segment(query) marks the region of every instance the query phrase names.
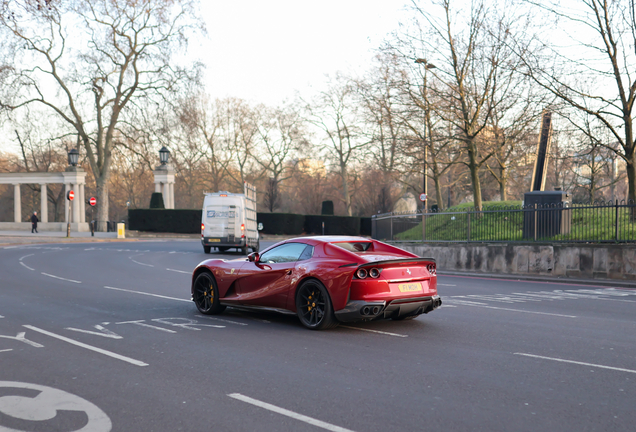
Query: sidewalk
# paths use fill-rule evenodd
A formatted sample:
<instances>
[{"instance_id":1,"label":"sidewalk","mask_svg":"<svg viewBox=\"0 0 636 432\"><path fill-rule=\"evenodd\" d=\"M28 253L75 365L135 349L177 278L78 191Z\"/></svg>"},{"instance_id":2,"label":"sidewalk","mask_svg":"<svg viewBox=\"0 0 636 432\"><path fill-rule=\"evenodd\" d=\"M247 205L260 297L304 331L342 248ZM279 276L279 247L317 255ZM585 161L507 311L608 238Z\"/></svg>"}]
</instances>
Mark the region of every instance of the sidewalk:
<instances>
[{"instance_id":1,"label":"sidewalk","mask_svg":"<svg viewBox=\"0 0 636 432\"><path fill-rule=\"evenodd\" d=\"M126 232L126 239L117 239L117 232L95 232L93 237L90 232L71 232L70 237L66 237L66 231L41 231L38 233L32 233L29 231L0 231L0 246L7 246L21 244L69 243L115 242L131 242L143 240L148 240L160 237L175 239L182 238L177 234L172 234L158 233L158 235L136 237L134 232Z\"/></svg>"}]
</instances>

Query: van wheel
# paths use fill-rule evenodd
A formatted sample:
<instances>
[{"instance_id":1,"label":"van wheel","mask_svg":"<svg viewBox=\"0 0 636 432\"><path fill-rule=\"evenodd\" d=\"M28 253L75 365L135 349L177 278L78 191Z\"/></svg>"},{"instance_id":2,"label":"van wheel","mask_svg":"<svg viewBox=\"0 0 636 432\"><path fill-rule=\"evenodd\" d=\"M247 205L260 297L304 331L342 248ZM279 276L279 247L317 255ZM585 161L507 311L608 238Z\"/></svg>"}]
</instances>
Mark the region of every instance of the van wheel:
<instances>
[{"instance_id":1,"label":"van wheel","mask_svg":"<svg viewBox=\"0 0 636 432\"><path fill-rule=\"evenodd\" d=\"M240 249L240 250L243 255L247 255L248 253L248 248L249 247L245 246Z\"/></svg>"},{"instance_id":2,"label":"van wheel","mask_svg":"<svg viewBox=\"0 0 636 432\"><path fill-rule=\"evenodd\" d=\"M209 254L211 251L211 246L203 246L203 249L205 254Z\"/></svg>"}]
</instances>

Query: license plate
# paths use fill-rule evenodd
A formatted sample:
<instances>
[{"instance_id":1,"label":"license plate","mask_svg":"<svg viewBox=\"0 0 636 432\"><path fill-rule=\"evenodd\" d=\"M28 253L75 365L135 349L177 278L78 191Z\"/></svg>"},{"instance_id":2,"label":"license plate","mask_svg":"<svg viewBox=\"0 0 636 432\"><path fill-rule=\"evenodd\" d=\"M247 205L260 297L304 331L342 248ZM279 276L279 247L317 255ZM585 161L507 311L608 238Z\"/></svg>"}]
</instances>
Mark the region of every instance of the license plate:
<instances>
[{"instance_id":1,"label":"license plate","mask_svg":"<svg viewBox=\"0 0 636 432\"><path fill-rule=\"evenodd\" d=\"M398 287L401 292L415 292L420 291L422 290L421 285L419 282L417 283L407 283L399 284Z\"/></svg>"},{"instance_id":2,"label":"license plate","mask_svg":"<svg viewBox=\"0 0 636 432\"><path fill-rule=\"evenodd\" d=\"M220 242L220 239L215 239L211 238L207 240L210 242Z\"/></svg>"}]
</instances>

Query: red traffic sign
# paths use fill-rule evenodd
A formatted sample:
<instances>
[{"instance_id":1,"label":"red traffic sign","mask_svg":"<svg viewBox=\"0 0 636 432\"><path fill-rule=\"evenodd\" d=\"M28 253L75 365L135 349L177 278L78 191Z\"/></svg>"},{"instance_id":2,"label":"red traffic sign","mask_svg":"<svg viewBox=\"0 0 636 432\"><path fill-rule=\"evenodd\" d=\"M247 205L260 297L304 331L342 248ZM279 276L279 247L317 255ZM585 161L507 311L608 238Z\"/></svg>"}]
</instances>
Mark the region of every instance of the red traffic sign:
<instances>
[{"instance_id":1,"label":"red traffic sign","mask_svg":"<svg viewBox=\"0 0 636 432\"><path fill-rule=\"evenodd\" d=\"M69 190L67 194L67 200L72 201L74 198L74 192L73 190Z\"/></svg>"},{"instance_id":2,"label":"red traffic sign","mask_svg":"<svg viewBox=\"0 0 636 432\"><path fill-rule=\"evenodd\" d=\"M425 193L421 193L419 196L420 201L424 202L425 201L427 200L427 194Z\"/></svg>"},{"instance_id":3,"label":"red traffic sign","mask_svg":"<svg viewBox=\"0 0 636 432\"><path fill-rule=\"evenodd\" d=\"M92 206L95 206L97 202L96 198L95 197L91 197L89 200L89 204Z\"/></svg>"}]
</instances>

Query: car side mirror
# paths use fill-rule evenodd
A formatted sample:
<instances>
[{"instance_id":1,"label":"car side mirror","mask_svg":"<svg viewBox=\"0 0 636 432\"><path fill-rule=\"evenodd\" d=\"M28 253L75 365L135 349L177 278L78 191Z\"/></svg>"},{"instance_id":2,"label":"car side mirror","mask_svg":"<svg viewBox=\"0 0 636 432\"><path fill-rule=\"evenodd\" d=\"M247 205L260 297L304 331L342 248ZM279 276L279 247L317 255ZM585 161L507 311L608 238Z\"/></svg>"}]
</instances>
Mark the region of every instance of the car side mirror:
<instances>
[{"instance_id":1,"label":"car side mirror","mask_svg":"<svg viewBox=\"0 0 636 432\"><path fill-rule=\"evenodd\" d=\"M256 252L254 252L248 255L248 260L251 262L259 262L259 258L260 258L259 254Z\"/></svg>"}]
</instances>

